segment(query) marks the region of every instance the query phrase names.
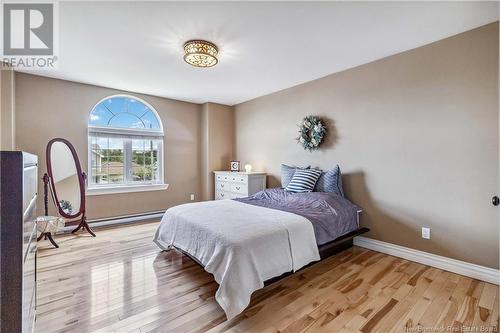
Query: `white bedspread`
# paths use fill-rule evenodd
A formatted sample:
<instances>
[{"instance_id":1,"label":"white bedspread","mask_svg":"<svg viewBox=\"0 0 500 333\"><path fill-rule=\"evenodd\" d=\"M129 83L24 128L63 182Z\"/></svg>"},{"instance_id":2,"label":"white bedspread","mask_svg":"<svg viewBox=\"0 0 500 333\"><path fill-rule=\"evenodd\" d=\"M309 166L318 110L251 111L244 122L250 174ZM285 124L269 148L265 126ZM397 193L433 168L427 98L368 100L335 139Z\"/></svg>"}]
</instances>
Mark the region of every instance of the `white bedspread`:
<instances>
[{"instance_id":1,"label":"white bedspread","mask_svg":"<svg viewBox=\"0 0 500 333\"><path fill-rule=\"evenodd\" d=\"M248 306L252 292L264 286L264 281L290 271L296 271L309 263L320 259L312 225L306 218L292 213L246 204L231 200L218 200L180 205L169 209L165 213L155 235L154 242L165 251L173 246L189 254L200 262L208 273L212 273L219 287L216 293L216 299L225 312L228 320L239 314Z\"/></svg>"}]
</instances>

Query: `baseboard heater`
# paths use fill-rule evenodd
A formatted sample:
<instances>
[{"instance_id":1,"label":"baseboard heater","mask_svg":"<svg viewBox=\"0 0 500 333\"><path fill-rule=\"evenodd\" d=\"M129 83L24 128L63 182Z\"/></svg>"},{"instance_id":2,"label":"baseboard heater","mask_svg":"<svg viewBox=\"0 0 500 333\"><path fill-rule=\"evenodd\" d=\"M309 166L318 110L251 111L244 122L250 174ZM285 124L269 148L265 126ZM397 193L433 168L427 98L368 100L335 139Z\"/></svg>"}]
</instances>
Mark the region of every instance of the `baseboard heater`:
<instances>
[{"instance_id":1,"label":"baseboard heater","mask_svg":"<svg viewBox=\"0 0 500 333\"><path fill-rule=\"evenodd\" d=\"M95 219L89 219L88 222L92 228L96 227L107 226L117 224L124 224L161 218L165 212L164 210L160 211L157 211L125 215L121 216L101 218ZM75 227L75 226L66 226L57 233L71 232Z\"/></svg>"}]
</instances>

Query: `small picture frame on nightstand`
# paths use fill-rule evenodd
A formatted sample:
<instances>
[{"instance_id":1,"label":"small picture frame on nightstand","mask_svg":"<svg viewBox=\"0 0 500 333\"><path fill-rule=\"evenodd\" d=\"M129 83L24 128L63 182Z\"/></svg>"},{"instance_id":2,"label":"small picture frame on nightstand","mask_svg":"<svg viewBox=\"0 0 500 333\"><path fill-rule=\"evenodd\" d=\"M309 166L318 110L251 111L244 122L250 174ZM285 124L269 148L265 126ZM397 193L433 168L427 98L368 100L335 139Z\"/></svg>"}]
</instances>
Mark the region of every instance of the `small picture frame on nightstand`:
<instances>
[{"instance_id":1,"label":"small picture frame on nightstand","mask_svg":"<svg viewBox=\"0 0 500 333\"><path fill-rule=\"evenodd\" d=\"M233 172L239 172L240 170L240 161L231 161L230 164L230 171Z\"/></svg>"}]
</instances>

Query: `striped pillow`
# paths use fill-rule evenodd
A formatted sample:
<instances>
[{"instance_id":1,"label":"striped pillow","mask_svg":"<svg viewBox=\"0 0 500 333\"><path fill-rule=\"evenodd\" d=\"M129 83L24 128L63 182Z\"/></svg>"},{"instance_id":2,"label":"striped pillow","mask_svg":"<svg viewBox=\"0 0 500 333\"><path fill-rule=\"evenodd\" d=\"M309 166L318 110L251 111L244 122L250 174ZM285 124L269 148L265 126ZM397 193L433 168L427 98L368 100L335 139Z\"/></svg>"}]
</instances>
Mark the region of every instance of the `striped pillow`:
<instances>
[{"instance_id":1,"label":"striped pillow","mask_svg":"<svg viewBox=\"0 0 500 333\"><path fill-rule=\"evenodd\" d=\"M286 188L288 184L289 184L294 174L297 169L310 169L310 166L304 167L298 167L290 166L283 164L281 166L281 186L282 188Z\"/></svg>"},{"instance_id":2,"label":"striped pillow","mask_svg":"<svg viewBox=\"0 0 500 333\"><path fill-rule=\"evenodd\" d=\"M290 182L284 190L297 193L310 192L313 190L316 183L321 174L321 170L313 169L299 169L295 171L295 172Z\"/></svg>"},{"instance_id":3,"label":"striped pillow","mask_svg":"<svg viewBox=\"0 0 500 333\"><path fill-rule=\"evenodd\" d=\"M336 165L333 169L322 173L315 185L314 192L324 192L333 193L342 196L344 196L342 185L342 176L341 171L339 165Z\"/></svg>"}]
</instances>

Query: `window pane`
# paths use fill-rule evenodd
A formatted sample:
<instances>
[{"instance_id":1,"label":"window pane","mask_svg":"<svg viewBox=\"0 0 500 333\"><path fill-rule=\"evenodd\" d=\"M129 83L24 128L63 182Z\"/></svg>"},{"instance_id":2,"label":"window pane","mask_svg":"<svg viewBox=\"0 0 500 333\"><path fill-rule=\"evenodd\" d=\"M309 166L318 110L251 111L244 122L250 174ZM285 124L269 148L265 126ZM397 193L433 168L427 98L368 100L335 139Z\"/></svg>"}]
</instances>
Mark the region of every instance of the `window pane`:
<instances>
[{"instance_id":1,"label":"window pane","mask_svg":"<svg viewBox=\"0 0 500 333\"><path fill-rule=\"evenodd\" d=\"M102 166L103 156L103 152L101 147L105 146L99 140L99 138L95 137L91 137L91 165L90 176L91 174L90 180L91 184L99 184L101 181L103 173Z\"/></svg>"},{"instance_id":2,"label":"window pane","mask_svg":"<svg viewBox=\"0 0 500 333\"><path fill-rule=\"evenodd\" d=\"M132 182L139 182L154 183L159 181L158 155L159 149L158 140L152 140L134 139L132 142Z\"/></svg>"},{"instance_id":3,"label":"window pane","mask_svg":"<svg viewBox=\"0 0 500 333\"><path fill-rule=\"evenodd\" d=\"M139 118L131 114L127 113L121 113L114 116L112 117L109 123L110 128L111 127L118 128L144 128L145 126L142 120Z\"/></svg>"},{"instance_id":4,"label":"window pane","mask_svg":"<svg viewBox=\"0 0 500 333\"><path fill-rule=\"evenodd\" d=\"M116 115L116 114L127 111L127 107L128 99L127 97L112 97L102 102L112 113Z\"/></svg>"},{"instance_id":5,"label":"window pane","mask_svg":"<svg viewBox=\"0 0 500 333\"><path fill-rule=\"evenodd\" d=\"M139 100L129 97L119 96L109 98L99 103L92 111L89 118L88 124L92 126L100 126L116 128L147 129L161 130L160 120L152 110L144 103Z\"/></svg>"},{"instance_id":6,"label":"window pane","mask_svg":"<svg viewBox=\"0 0 500 333\"><path fill-rule=\"evenodd\" d=\"M109 138L96 136L91 138L92 147L91 156L91 184L123 184L124 180L124 144L123 139L117 138Z\"/></svg>"},{"instance_id":7,"label":"window pane","mask_svg":"<svg viewBox=\"0 0 500 333\"><path fill-rule=\"evenodd\" d=\"M111 117L112 117L112 113L104 107L101 102L101 104L97 105L92 111L90 115L89 121L89 125L98 126L108 126L108 123Z\"/></svg>"},{"instance_id":8,"label":"window pane","mask_svg":"<svg viewBox=\"0 0 500 333\"><path fill-rule=\"evenodd\" d=\"M160 130L161 128L157 118L152 111L150 111L143 115L141 119L145 125L145 128L149 129Z\"/></svg>"},{"instance_id":9,"label":"window pane","mask_svg":"<svg viewBox=\"0 0 500 333\"><path fill-rule=\"evenodd\" d=\"M127 112L128 112L140 118L141 117L146 113L149 112L149 108L144 104L134 99L129 99L128 102Z\"/></svg>"}]
</instances>

